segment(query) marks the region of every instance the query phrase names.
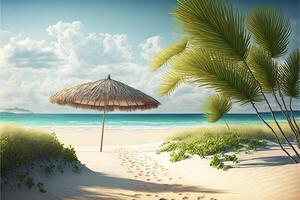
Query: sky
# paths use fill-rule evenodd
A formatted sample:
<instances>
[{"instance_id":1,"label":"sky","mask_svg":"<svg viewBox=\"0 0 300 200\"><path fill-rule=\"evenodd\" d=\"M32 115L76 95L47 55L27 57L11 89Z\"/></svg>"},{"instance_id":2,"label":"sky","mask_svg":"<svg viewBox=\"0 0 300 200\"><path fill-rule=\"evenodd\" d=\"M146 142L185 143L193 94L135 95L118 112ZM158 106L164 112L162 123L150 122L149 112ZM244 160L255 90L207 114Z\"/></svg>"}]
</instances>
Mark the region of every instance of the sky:
<instances>
[{"instance_id":1,"label":"sky","mask_svg":"<svg viewBox=\"0 0 300 200\"><path fill-rule=\"evenodd\" d=\"M35 112L90 112L83 110L78 110L64 106L53 105L49 103L49 96L66 87L72 86L86 82L106 78L109 73L113 78L136 88L154 97L163 104L158 108L149 112L202 112L202 102L215 91L193 85L183 85L168 97L158 97L158 89L163 71L155 73L150 72L149 68L151 60L156 52L178 40L181 36L176 21L171 14L176 4L175 0L79 0L0 0L1 5L0 44L0 109L15 107L29 109ZM279 7L290 20L292 25L293 31L289 48L291 50L300 46L300 28L299 15L300 5L299 0L231 0L235 6L246 14L254 7L261 5L269 5ZM232 112L253 112L249 106L234 104ZM264 105L260 105L263 110Z\"/></svg>"}]
</instances>

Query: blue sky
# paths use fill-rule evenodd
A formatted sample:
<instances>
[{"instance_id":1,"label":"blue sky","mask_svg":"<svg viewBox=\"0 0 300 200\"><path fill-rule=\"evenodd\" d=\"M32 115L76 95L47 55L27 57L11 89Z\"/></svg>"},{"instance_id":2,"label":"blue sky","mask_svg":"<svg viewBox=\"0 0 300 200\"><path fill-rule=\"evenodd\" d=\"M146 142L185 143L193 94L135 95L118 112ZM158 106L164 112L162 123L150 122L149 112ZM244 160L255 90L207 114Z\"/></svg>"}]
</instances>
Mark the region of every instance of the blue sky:
<instances>
[{"instance_id":1,"label":"blue sky","mask_svg":"<svg viewBox=\"0 0 300 200\"><path fill-rule=\"evenodd\" d=\"M60 21L70 22L73 21L81 21L84 25L86 30L96 32L105 32L113 34L125 34L129 35L133 44L137 44L144 39L158 34L165 37L166 43L170 43L175 36L171 34L175 29L173 25L170 14L177 1L169 0L144 1L138 0L89 0L85 1L81 0L53 0L49 1L37 0L28 0L24 1L12 0L2 0L2 28L6 30L10 30L16 33L21 32L29 35L38 39L43 39L48 36L45 30L50 24L54 24Z\"/></svg>"},{"instance_id":2,"label":"blue sky","mask_svg":"<svg viewBox=\"0 0 300 200\"><path fill-rule=\"evenodd\" d=\"M144 91L160 100L163 104L156 112L201 112L201 101L213 91L193 86L185 86L179 89L169 97L158 97L157 92L161 73L151 74L148 69L153 55L160 49L175 41L180 37L176 28L176 23L170 14L176 5L176 1L172 0L55 0L48 1L44 0L1 0L1 32L0 62L2 69L0 73L1 85L6 88L0 92L0 108L7 107L23 107L38 112L75 112L72 109L49 104L48 97L54 92L62 88L87 81L105 78L109 72L117 79ZM292 49L300 46L300 39L296 36L300 34L299 12L300 6L299 0L251 0L231 0L236 7L247 13L254 7L260 5L269 5L279 7L290 18L293 30L290 47ZM233 111L250 111L250 109L236 105ZM186 102L186 106L182 107L182 102Z\"/></svg>"},{"instance_id":3,"label":"blue sky","mask_svg":"<svg viewBox=\"0 0 300 200\"><path fill-rule=\"evenodd\" d=\"M17 0L1 0L1 25L2 29L11 31L15 33L20 33L27 34L37 39L44 39L48 36L45 30L50 24L54 24L59 21L64 21L68 22L75 21L81 21L87 30L97 32L107 32L113 34L125 34L129 35L133 44L137 44L144 39L156 35L160 35L165 38L163 43L167 44L172 42L177 39L176 35L171 33L176 32L175 23L170 14L176 5L176 0L50 0L27 0L23 1ZM244 11L247 12L253 7L260 5L269 5L281 8L288 17L293 20L299 19L300 0L295 0L231 0L235 6ZM299 26L297 31L299 32Z\"/></svg>"}]
</instances>

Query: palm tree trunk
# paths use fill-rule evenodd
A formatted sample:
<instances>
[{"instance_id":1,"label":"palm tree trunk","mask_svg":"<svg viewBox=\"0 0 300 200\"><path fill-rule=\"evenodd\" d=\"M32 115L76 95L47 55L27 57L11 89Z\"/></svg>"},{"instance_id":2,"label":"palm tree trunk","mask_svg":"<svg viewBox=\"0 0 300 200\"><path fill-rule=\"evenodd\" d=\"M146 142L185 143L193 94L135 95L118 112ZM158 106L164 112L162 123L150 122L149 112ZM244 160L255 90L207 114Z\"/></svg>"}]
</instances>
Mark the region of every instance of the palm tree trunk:
<instances>
[{"instance_id":1,"label":"palm tree trunk","mask_svg":"<svg viewBox=\"0 0 300 200\"><path fill-rule=\"evenodd\" d=\"M293 112L288 110L287 106L286 105L284 97L279 87L279 94L281 98L286 112L289 118L292 123L294 122L293 127L294 125L294 128L297 132L300 138L300 130L295 120L294 119ZM292 116L293 120L292 122L291 118ZM290 98L292 98L291 96Z\"/></svg>"},{"instance_id":2,"label":"palm tree trunk","mask_svg":"<svg viewBox=\"0 0 300 200\"><path fill-rule=\"evenodd\" d=\"M299 140L296 129L295 128L291 122L289 116L285 113L287 112L284 112L281 104L280 103L274 90L272 90L273 94L275 98L275 100L279 106L281 111L284 115L286 117L286 121L287 120L292 131L295 136L295 137L297 144L298 148L300 145Z\"/></svg>"},{"instance_id":3,"label":"palm tree trunk","mask_svg":"<svg viewBox=\"0 0 300 200\"><path fill-rule=\"evenodd\" d=\"M106 112L106 108L104 107L103 115L102 124L102 128L101 141L100 148L100 152L102 152L103 143L104 133L105 119Z\"/></svg>"},{"instance_id":4,"label":"palm tree trunk","mask_svg":"<svg viewBox=\"0 0 300 200\"><path fill-rule=\"evenodd\" d=\"M278 128L280 132L288 144L293 150L299 159L300 159L300 155L299 154L292 144L290 142L285 134L282 129L278 122L270 104L263 91L263 89L260 83L255 77L253 73L248 65L244 59L243 62L246 65L247 69L253 78L257 83L261 92L262 95L264 99L267 104L270 111L270 113Z\"/></svg>"},{"instance_id":5,"label":"palm tree trunk","mask_svg":"<svg viewBox=\"0 0 300 200\"><path fill-rule=\"evenodd\" d=\"M225 118L226 117L223 118L226 125L228 129L229 131L230 129L230 128Z\"/></svg>"},{"instance_id":6,"label":"palm tree trunk","mask_svg":"<svg viewBox=\"0 0 300 200\"><path fill-rule=\"evenodd\" d=\"M282 145L278 136L274 130L262 117L258 111L254 103L252 101L251 103L252 107L253 107L257 114L257 115L270 130L271 130L277 141L280 146L280 147L288 156L294 163L298 163L298 161L294 159Z\"/></svg>"},{"instance_id":7,"label":"palm tree trunk","mask_svg":"<svg viewBox=\"0 0 300 200\"><path fill-rule=\"evenodd\" d=\"M295 126L296 126L298 130L300 130L297 123L293 114L292 103L292 97L290 97L290 103L289 108L290 106L291 115L295 124Z\"/></svg>"},{"instance_id":8,"label":"palm tree trunk","mask_svg":"<svg viewBox=\"0 0 300 200\"><path fill-rule=\"evenodd\" d=\"M290 107L291 115L293 119L293 121L297 129L299 130L299 128L296 120L295 119L294 114L293 116L292 102L292 97L290 97L290 106L289 104ZM298 149L300 149L300 145L298 142ZM300 131L299 134L300 136Z\"/></svg>"}]
</instances>

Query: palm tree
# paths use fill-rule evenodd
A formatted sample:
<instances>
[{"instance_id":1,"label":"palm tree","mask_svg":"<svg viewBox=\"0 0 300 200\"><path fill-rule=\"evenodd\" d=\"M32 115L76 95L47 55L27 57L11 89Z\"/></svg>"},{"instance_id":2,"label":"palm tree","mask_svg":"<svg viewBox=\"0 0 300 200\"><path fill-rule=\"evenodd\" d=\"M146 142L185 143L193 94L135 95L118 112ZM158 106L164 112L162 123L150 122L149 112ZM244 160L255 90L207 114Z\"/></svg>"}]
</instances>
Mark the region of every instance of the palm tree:
<instances>
[{"instance_id":1,"label":"palm tree","mask_svg":"<svg viewBox=\"0 0 300 200\"><path fill-rule=\"evenodd\" d=\"M290 120L288 112L286 108L283 95L282 91L287 95L293 98L298 97L294 90L299 88L299 62L296 62L299 57L299 50L290 56L284 66L277 63L275 59L286 54L291 30L290 22L285 18L279 10L267 7L257 8L251 11L247 21L249 32L246 28L244 16L229 3L225 3L221 0L178 0L178 5L172 13L179 22L183 35L185 39L159 52L152 62L151 70L157 70L168 63L170 66L164 76L160 89L160 94L165 95L169 94L182 83L193 83L213 89L231 98L235 103L250 104L263 122L272 132L281 148L295 163L299 162L284 148L279 139L280 134L300 160L299 154L289 140L279 124L272 107L266 95L268 92L273 96L285 115L292 131L298 136L296 120ZM277 130L264 120L256 105L261 102L266 103L276 125ZM253 36L255 43L250 45L251 36ZM282 103L277 97L278 92L281 96ZM296 74L288 73L292 68ZM299 139L297 136L295 141L299 144ZM290 100L290 113L292 113L291 104ZM287 81L291 79L294 81Z\"/></svg>"},{"instance_id":2,"label":"palm tree","mask_svg":"<svg viewBox=\"0 0 300 200\"><path fill-rule=\"evenodd\" d=\"M298 131L300 137L300 131L294 116L293 114L292 103L292 99L295 98L299 98L300 96L300 75L299 77L300 69L300 50L296 49L289 55L284 64L283 64L280 72L282 81L281 88L286 96L289 97L289 109L291 117L293 120L295 127ZM286 111L288 111L284 98L284 97L279 89L282 100L282 101Z\"/></svg>"},{"instance_id":3,"label":"palm tree","mask_svg":"<svg viewBox=\"0 0 300 200\"><path fill-rule=\"evenodd\" d=\"M208 97L207 101L204 103L204 107L205 115L209 122L216 122L220 119L223 118L228 130L230 130L229 126L226 120L224 115L230 111L232 107L231 99L222 94L216 94Z\"/></svg>"}]
</instances>

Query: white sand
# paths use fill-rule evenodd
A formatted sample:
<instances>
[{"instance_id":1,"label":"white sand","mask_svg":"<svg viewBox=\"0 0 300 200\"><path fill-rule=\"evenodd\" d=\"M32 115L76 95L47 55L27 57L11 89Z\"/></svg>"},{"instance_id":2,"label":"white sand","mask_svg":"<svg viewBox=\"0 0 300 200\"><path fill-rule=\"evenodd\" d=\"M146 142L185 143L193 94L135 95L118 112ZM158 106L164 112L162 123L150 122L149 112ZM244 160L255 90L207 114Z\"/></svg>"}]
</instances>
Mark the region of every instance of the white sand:
<instances>
[{"instance_id":1,"label":"white sand","mask_svg":"<svg viewBox=\"0 0 300 200\"><path fill-rule=\"evenodd\" d=\"M165 153L157 155L155 151L172 130L106 130L103 153L99 153L100 129L75 130L65 129L56 129L55 132L62 143L75 146L79 160L86 166L79 175L69 172L49 178L37 175L40 180L44 182L47 190L46 194L41 194L34 189L30 191L24 188L20 190L2 192L2 199L22 199L26 200L61 199L69 200L74 199L112 199L116 200L123 199L169 199L212 199L238 200L300 200L300 164L289 164L290 162L278 148L260 150L252 154L240 153L239 158L241 162L226 172L209 167L207 160L196 157L175 163L169 163L169 156Z\"/></svg>"}]
</instances>

